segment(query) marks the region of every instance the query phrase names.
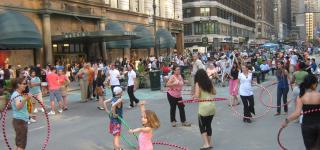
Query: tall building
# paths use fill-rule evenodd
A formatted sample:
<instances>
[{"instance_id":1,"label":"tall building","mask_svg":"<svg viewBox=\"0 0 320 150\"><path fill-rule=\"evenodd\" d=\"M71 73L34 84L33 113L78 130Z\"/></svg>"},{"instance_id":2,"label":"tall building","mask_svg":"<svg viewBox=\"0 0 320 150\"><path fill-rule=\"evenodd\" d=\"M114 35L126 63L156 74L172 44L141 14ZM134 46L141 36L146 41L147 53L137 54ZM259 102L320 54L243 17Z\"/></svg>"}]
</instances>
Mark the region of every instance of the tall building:
<instances>
[{"instance_id":1,"label":"tall building","mask_svg":"<svg viewBox=\"0 0 320 150\"><path fill-rule=\"evenodd\" d=\"M257 19L256 26L256 43L259 44L264 44L266 41L273 40L271 39L274 34L274 14L273 16L274 7L273 0L256 0L256 21Z\"/></svg>"},{"instance_id":2,"label":"tall building","mask_svg":"<svg viewBox=\"0 0 320 150\"><path fill-rule=\"evenodd\" d=\"M185 47L205 51L207 45L204 45L202 42L203 37L207 37L209 45L207 50L220 49L230 49L230 46L236 48L246 44L247 41L254 38L255 22L255 0L246 0L246 3L241 0L183 0L183 11L184 31L184 35Z\"/></svg>"},{"instance_id":3,"label":"tall building","mask_svg":"<svg viewBox=\"0 0 320 150\"><path fill-rule=\"evenodd\" d=\"M317 32L316 30L320 27L320 0L306 0L304 1L305 7L305 23L306 39L308 40L312 40Z\"/></svg>"},{"instance_id":4,"label":"tall building","mask_svg":"<svg viewBox=\"0 0 320 150\"><path fill-rule=\"evenodd\" d=\"M301 40L305 39L305 33L304 35L305 27L305 16L304 11L305 13L304 6L304 1L302 0L291 0L291 28L290 35L291 39L297 40Z\"/></svg>"},{"instance_id":5,"label":"tall building","mask_svg":"<svg viewBox=\"0 0 320 150\"><path fill-rule=\"evenodd\" d=\"M288 30L290 29L289 27L291 23L290 13L287 13L290 11L291 5L291 0L274 0L274 20L275 30L277 34L276 36L278 40L282 41L283 40L288 37L290 31Z\"/></svg>"},{"instance_id":6,"label":"tall building","mask_svg":"<svg viewBox=\"0 0 320 150\"><path fill-rule=\"evenodd\" d=\"M158 54L165 54L174 48L182 52L183 46L182 0L155 0L156 24L156 30L154 30L153 13L153 0L48 0L30 0L26 1L16 0L2 0L0 6L0 26L2 34L9 33L16 33L7 37L0 37L0 64L3 59L9 59L9 64L16 64L27 65L37 63L43 64L48 63L52 64L58 62L63 64L101 59L110 62L114 62L117 58L121 58L125 57L131 60L142 58L151 55L155 55L155 46ZM16 27L11 25L16 23ZM28 36L24 33L30 33ZM14 43L15 47L10 43Z\"/></svg>"}]
</instances>

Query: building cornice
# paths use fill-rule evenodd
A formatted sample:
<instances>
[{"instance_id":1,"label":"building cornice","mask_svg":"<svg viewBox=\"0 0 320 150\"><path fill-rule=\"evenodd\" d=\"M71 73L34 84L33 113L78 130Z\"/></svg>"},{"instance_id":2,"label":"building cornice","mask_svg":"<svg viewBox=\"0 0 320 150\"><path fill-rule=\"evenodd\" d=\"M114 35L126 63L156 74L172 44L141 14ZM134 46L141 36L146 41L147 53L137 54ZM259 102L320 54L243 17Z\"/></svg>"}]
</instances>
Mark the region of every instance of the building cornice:
<instances>
[{"instance_id":1,"label":"building cornice","mask_svg":"<svg viewBox=\"0 0 320 150\"><path fill-rule=\"evenodd\" d=\"M93 6L97 7L106 8L111 7L109 6L111 5L100 2L98 2L87 0L64 0L64 2L69 2L75 4L81 4L89 6Z\"/></svg>"}]
</instances>

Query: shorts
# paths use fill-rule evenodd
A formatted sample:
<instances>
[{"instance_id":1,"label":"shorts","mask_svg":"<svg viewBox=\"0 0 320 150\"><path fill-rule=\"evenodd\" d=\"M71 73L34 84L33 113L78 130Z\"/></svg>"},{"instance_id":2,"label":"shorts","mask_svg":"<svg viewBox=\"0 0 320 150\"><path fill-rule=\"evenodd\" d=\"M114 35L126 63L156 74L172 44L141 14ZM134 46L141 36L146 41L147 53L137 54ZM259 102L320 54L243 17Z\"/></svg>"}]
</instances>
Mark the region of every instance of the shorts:
<instances>
[{"instance_id":1,"label":"shorts","mask_svg":"<svg viewBox=\"0 0 320 150\"><path fill-rule=\"evenodd\" d=\"M54 101L55 97L56 98L58 102L62 100L61 91L59 90L50 90L49 93L50 97L50 101Z\"/></svg>"},{"instance_id":2,"label":"shorts","mask_svg":"<svg viewBox=\"0 0 320 150\"><path fill-rule=\"evenodd\" d=\"M15 141L16 146L20 148L24 149L26 148L27 140L28 127L28 123L26 121L19 119L13 119L12 123L16 134Z\"/></svg>"},{"instance_id":3,"label":"shorts","mask_svg":"<svg viewBox=\"0 0 320 150\"><path fill-rule=\"evenodd\" d=\"M120 136L121 132L121 124L117 122L110 122L109 127L109 133L113 135L114 136Z\"/></svg>"}]
</instances>

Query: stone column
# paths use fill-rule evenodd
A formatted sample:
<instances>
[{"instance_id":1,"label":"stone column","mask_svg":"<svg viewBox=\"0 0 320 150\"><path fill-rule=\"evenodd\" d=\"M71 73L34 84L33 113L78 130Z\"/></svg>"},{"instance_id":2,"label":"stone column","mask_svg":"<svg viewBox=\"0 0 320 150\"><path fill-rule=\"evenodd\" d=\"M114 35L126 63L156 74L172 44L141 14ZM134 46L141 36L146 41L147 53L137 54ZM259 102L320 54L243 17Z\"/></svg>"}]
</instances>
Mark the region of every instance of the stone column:
<instances>
[{"instance_id":1,"label":"stone column","mask_svg":"<svg viewBox=\"0 0 320 150\"><path fill-rule=\"evenodd\" d=\"M51 29L50 14L43 14L43 42L46 59L46 63L48 64L48 63L52 64L54 63L53 60L52 43L51 38Z\"/></svg>"},{"instance_id":2,"label":"stone column","mask_svg":"<svg viewBox=\"0 0 320 150\"><path fill-rule=\"evenodd\" d=\"M102 52L102 56L103 60L107 60L108 56L107 58L106 42L103 41L101 42L102 46L101 44ZM100 31L105 31L105 21L104 20L100 20L99 24L100 28Z\"/></svg>"}]
</instances>

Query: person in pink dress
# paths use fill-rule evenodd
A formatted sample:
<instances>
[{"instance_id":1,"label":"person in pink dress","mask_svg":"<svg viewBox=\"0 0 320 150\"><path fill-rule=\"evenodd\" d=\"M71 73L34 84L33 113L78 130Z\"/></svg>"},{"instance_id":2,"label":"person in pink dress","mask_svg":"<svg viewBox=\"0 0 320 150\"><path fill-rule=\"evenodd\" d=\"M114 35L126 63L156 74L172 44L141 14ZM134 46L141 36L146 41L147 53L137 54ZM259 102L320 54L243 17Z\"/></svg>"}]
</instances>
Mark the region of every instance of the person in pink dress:
<instances>
[{"instance_id":1,"label":"person in pink dress","mask_svg":"<svg viewBox=\"0 0 320 150\"><path fill-rule=\"evenodd\" d=\"M238 64L237 63L233 63L233 68L232 66L231 72L229 76L230 80L229 78L229 93L231 97L231 104L228 104L234 106L236 105L239 105L240 103L237 96L238 94L238 81L239 83L238 77L239 71L240 69Z\"/></svg>"},{"instance_id":2,"label":"person in pink dress","mask_svg":"<svg viewBox=\"0 0 320 150\"><path fill-rule=\"evenodd\" d=\"M141 122L143 126L143 127L129 130L129 133L133 134L134 133L140 132L138 141L139 143L139 145L138 150L153 150L152 138L153 136L153 129L156 129L160 127L160 121L159 121L157 116L156 113L150 110L145 110L145 106L144 108L145 103L143 100L141 103L140 101L141 118Z\"/></svg>"}]
</instances>

